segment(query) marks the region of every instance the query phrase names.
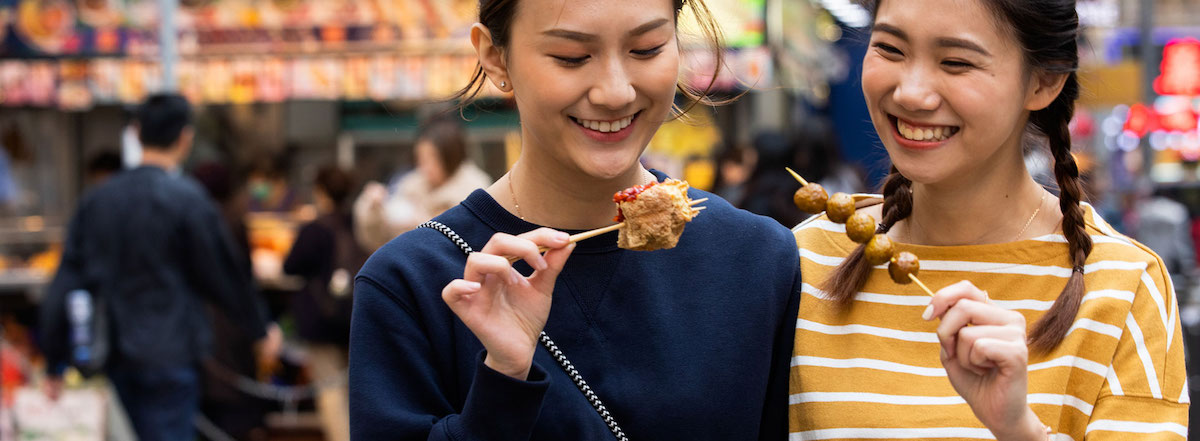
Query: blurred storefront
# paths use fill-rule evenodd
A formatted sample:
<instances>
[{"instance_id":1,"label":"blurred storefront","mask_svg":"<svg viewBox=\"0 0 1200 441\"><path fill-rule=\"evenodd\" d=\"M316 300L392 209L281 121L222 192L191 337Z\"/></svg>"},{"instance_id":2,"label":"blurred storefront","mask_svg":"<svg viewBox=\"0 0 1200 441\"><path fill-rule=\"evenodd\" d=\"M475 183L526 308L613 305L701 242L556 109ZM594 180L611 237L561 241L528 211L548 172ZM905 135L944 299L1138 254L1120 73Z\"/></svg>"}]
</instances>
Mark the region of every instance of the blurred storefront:
<instances>
[{"instance_id":1,"label":"blurred storefront","mask_svg":"<svg viewBox=\"0 0 1200 441\"><path fill-rule=\"evenodd\" d=\"M359 180L387 182L412 167L413 138L422 119L455 109L446 100L470 80L476 60L467 35L476 15L476 0L216 0L179 2L173 20L175 39L162 40L159 0L0 0L0 308L5 319L5 338L24 354L41 289L52 277L60 259L66 224L79 197L93 184L87 165L104 154L123 154L126 166L136 163L136 140L129 126L131 109L150 93L176 89L195 103L197 136L189 172L217 162L232 169L253 209L245 219L254 270L262 287L281 301L301 283L282 274L281 265L301 224L315 216L306 188L318 166L332 162L354 171ZM684 118L666 123L644 156L647 165L684 178L699 188L712 188L717 173L715 158L722 150L748 145L755 134L765 130L784 132L806 113L828 111L833 82L846 81L856 60L838 46L846 20L862 22L864 12L846 14L848 2L773 0L708 0L724 32L726 66L712 85L718 96L741 99L717 110L697 106ZM492 177L500 177L520 154L520 127L514 103L488 84L477 105L464 111L469 157ZM683 82L700 89L713 80L714 59L685 12L681 42L684 53ZM5 376L6 391L30 379L19 373ZM864 114L847 117L862 121Z\"/></svg>"},{"instance_id":2,"label":"blurred storefront","mask_svg":"<svg viewBox=\"0 0 1200 441\"><path fill-rule=\"evenodd\" d=\"M83 1L0 1L0 73L0 132L9 158L0 157L0 204L7 219L0 219L1 287L34 288L52 274L64 221L85 186L84 163L99 153L129 148L123 136L131 107L146 95L174 85L197 106L197 143L190 166L219 160L248 170L258 162L273 161L283 169L287 184L300 188L319 163L334 162L357 171L360 179L386 181L396 172L411 168L411 143L420 119L453 108L443 101L469 80L476 61L467 37L476 12L476 1L262 1L240 0L181 2L176 15L178 62L164 63L159 38L158 1ZM698 109L683 120L668 123L650 149L646 162L675 175L686 176L701 188L710 187L715 167L710 159L723 146L747 143L755 131L787 127L789 107L821 107L829 98L829 78L847 76L847 60L833 51L841 30L822 2L768 0L722 0L708 2L725 33L727 67L716 80L715 89L730 97L751 91L729 109ZM479 107L466 111L471 158L495 178L504 173L519 151L519 125L513 105L489 84ZM274 278L273 262L287 252L295 225L312 214L291 209L253 216L250 228L262 276ZM684 16L685 82L700 88L711 80L714 60ZM778 11L776 23L767 24L768 11Z\"/></svg>"}]
</instances>

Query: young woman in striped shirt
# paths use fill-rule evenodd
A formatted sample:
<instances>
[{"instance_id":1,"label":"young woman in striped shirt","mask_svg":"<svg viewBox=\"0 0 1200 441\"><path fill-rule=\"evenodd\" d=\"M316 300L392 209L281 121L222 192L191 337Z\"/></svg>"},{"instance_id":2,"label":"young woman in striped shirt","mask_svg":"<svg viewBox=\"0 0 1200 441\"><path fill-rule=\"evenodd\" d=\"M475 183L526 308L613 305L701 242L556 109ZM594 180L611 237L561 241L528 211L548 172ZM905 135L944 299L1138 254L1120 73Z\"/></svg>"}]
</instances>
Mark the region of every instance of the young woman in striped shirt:
<instances>
[{"instance_id":1,"label":"young woman in striped shirt","mask_svg":"<svg viewBox=\"0 0 1200 441\"><path fill-rule=\"evenodd\" d=\"M1067 126L1080 90L1076 77L1078 20L1072 0L885 0L876 5L874 25L861 79L871 117L894 166L884 186L882 200L859 197L859 209L880 220L880 231L921 258L921 280L939 290L932 300L914 285L898 285L889 278L886 267L866 264L862 247L846 238L844 227L820 215L795 228L805 283L797 326L791 374L789 415L792 440L857 439L975 439L1032 440L1185 439L1188 403L1182 339L1175 296L1162 262L1152 251L1114 232L1083 199ZM1052 153L1060 196L1051 195L1030 177L1021 158L1027 139L1043 139Z\"/></svg>"}]
</instances>

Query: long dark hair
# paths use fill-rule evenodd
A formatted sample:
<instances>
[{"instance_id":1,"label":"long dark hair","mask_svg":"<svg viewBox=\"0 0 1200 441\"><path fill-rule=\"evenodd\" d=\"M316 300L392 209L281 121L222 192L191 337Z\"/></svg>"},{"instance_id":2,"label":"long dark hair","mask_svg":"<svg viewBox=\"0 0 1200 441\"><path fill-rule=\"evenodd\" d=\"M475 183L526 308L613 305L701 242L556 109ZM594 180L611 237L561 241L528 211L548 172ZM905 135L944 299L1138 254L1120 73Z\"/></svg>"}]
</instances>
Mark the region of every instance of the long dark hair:
<instances>
[{"instance_id":1,"label":"long dark hair","mask_svg":"<svg viewBox=\"0 0 1200 441\"><path fill-rule=\"evenodd\" d=\"M713 88L719 74L724 67L724 40L718 24L703 0L672 0L677 23L679 14L685 6L690 8L696 19L703 37L708 42L715 63L709 82L702 91L680 82L676 88L689 99L683 107L673 107L676 116L683 115L697 104L720 105L728 103L734 99L718 99L713 96ZM489 30L494 45L502 48L508 45L512 23L516 10L518 0L479 0L479 22ZM485 86L487 76L481 65L477 64L471 79L467 85L450 98L458 101L460 110L477 97Z\"/></svg>"},{"instance_id":2,"label":"long dark hair","mask_svg":"<svg viewBox=\"0 0 1200 441\"><path fill-rule=\"evenodd\" d=\"M1083 266L1094 245L1085 228L1084 214L1081 205L1083 194L1078 167L1071 152L1071 141L1068 127L1080 89L1076 73L1079 59L1077 46L1078 20L1075 0L982 0L1002 23L1007 23L1021 44L1026 66L1039 73L1067 75L1060 95L1047 108L1032 112L1029 118L1029 130L1046 138L1054 160L1054 171L1060 191L1060 208L1063 214L1062 226L1068 245L1073 270L1065 287L1049 311L1037 322L1029 336L1029 345L1038 351L1049 351L1060 343L1073 323L1084 293ZM871 268L864 258L864 246L859 246L834 272L825 285L832 299L846 306L863 286ZM883 185L884 205L878 232L885 233L897 222L908 217L913 210L911 182L893 166ZM878 2L874 2L873 11L878 12Z\"/></svg>"}]
</instances>

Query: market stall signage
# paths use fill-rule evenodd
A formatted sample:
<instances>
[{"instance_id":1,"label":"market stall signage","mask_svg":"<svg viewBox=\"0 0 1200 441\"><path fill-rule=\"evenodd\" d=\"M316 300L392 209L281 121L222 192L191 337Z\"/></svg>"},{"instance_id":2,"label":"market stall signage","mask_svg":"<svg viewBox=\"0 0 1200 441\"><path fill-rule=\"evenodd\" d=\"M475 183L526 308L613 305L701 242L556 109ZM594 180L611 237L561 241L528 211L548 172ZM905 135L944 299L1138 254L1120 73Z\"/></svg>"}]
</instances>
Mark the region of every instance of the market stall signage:
<instances>
[{"instance_id":1,"label":"market stall signage","mask_svg":"<svg viewBox=\"0 0 1200 441\"><path fill-rule=\"evenodd\" d=\"M1161 74L1154 82L1154 91L1161 95L1186 95L1191 96L1200 95L1200 40L1188 38L1171 41L1165 46L1161 66Z\"/></svg>"}]
</instances>

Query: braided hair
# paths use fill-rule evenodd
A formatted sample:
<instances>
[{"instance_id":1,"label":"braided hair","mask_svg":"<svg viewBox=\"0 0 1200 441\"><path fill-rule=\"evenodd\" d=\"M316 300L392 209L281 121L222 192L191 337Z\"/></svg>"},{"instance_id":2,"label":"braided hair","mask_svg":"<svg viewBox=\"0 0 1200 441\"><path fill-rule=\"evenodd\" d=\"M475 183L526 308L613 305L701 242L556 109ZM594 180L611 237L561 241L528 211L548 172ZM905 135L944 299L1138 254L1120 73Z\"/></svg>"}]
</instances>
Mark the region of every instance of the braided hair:
<instances>
[{"instance_id":1,"label":"braided hair","mask_svg":"<svg viewBox=\"0 0 1200 441\"><path fill-rule=\"evenodd\" d=\"M1087 233L1082 205L1083 193L1078 167L1071 152L1071 141L1068 125L1074 114L1074 103L1081 93L1076 73L1079 62L1077 45L1078 17L1074 0L983 0L1002 23L1007 23L1020 42L1026 65L1036 72L1052 75L1067 75L1062 90L1049 107L1030 113L1028 128L1034 134L1045 137L1054 160L1054 171L1060 191L1059 205L1063 214L1062 227L1067 243L1073 271L1064 288L1048 312L1034 324L1027 341L1034 350L1050 351L1062 341L1074 320L1085 292L1083 276L1085 262L1093 248L1093 242ZM864 257L865 245L861 245L835 270L825 287L830 299L847 306L864 284L872 269ZM910 216L913 208L911 182L893 166L881 190L884 196L883 217L878 229L878 233L887 233L895 223ZM878 11L878 1L873 10Z\"/></svg>"}]
</instances>

